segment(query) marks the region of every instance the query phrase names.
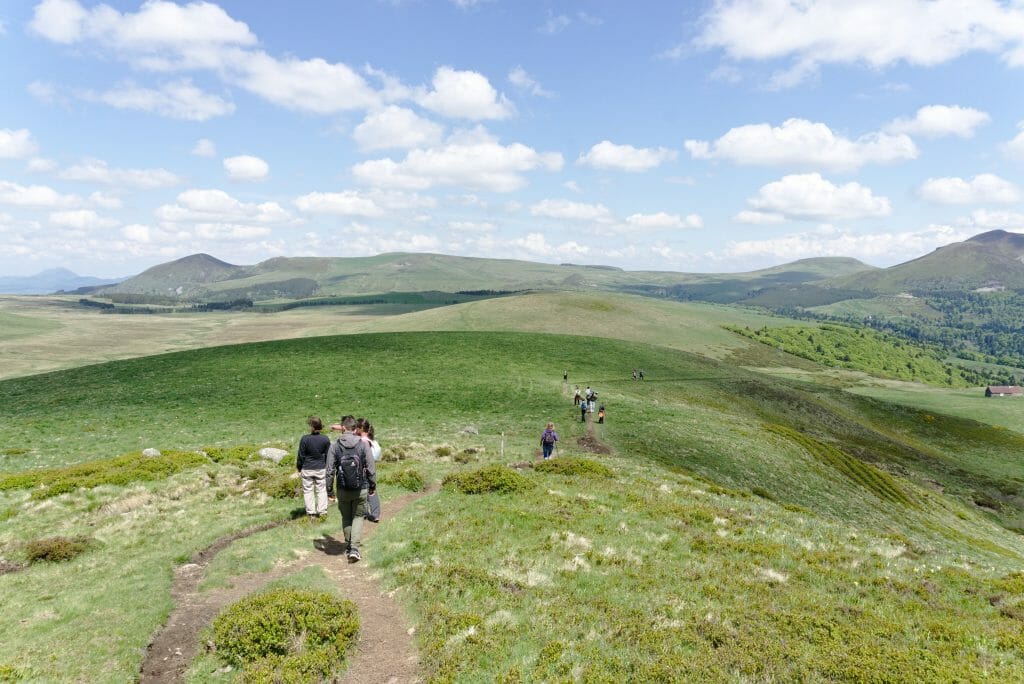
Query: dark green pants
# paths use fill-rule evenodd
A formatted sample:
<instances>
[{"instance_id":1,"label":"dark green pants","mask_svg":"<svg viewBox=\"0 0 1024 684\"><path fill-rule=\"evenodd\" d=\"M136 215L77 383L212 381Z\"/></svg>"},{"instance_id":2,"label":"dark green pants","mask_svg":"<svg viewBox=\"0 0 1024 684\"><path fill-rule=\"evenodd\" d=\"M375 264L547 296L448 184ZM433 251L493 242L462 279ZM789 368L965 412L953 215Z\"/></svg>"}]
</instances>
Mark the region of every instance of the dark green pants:
<instances>
[{"instance_id":1,"label":"dark green pants","mask_svg":"<svg viewBox=\"0 0 1024 684\"><path fill-rule=\"evenodd\" d=\"M357 491L338 488L337 495L338 506L342 517L342 524L344 537L349 550L359 550L368 494L368 490L364 489Z\"/></svg>"}]
</instances>

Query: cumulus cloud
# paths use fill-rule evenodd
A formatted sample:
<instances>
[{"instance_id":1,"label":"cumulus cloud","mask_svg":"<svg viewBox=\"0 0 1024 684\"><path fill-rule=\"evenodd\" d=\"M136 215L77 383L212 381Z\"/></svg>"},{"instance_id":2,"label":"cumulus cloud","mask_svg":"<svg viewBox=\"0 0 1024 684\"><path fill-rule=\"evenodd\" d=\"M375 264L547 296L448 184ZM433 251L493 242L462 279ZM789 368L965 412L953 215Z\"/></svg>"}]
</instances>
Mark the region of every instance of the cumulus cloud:
<instances>
[{"instance_id":1,"label":"cumulus cloud","mask_svg":"<svg viewBox=\"0 0 1024 684\"><path fill-rule=\"evenodd\" d=\"M314 192L296 198L294 203L300 210L307 213L352 216L377 217L383 215L384 211L371 199L361 195L356 190L337 193L321 192Z\"/></svg>"},{"instance_id":2,"label":"cumulus cloud","mask_svg":"<svg viewBox=\"0 0 1024 684\"><path fill-rule=\"evenodd\" d=\"M571 18L566 15L559 14L557 15L549 10L545 22L538 27L538 32L549 35L554 35L562 31L569 26L572 22Z\"/></svg>"},{"instance_id":3,"label":"cumulus cloud","mask_svg":"<svg viewBox=\"0 0 1024 684\"><path fill-rule=\"evenodd\" d=\"M216 156L216 146L210 139L202 138L196 142L195 146L191 149L191 154L197 156L210 158Z\"/></svg>"},{"instance_id":4,"label":"cumulus cloud","mask_svg":"<svg viewBox=\"0 0 1024 684\"><path fill-rule=\"evenodd\" d=\"M524 173L537 170L559 171L562 167L563 159L559 153L542 153L519 143L503 145L480 129L451 136L443 146L411 151L399 162L389 159L372 160L355 165L352 169L353 176L362 183L375 186L416 190L422 190L437 186L460 186L497 192L512 192L526 185Z\"/></svg>"},{"instance_id":5,"label":"cumulus cloud","mask_svg":"<svg viewBox=\"0 0 1024 684\"><path fill-rule=\"evenodd\" d=\"M1008 157L1017 161L1024 161L1024 121L1018 124L1020 132L1011 140L1002 145L1003 153Z\"/></svg>"},{"instance_id":6,"label":"cumulus cloud","mask_svg":"<svg viewBox=\"0 0 1024 684\"><path fill-rule=\"evenodd\" d=\"M832 220L883 217L892 213L888 198L875 196L870 189L855 182L838 185L833 184L816 173L788 175L779 180L762 186L757 195L746 200L752 210L772 216L779 215L789 219L828 221Z\"/></svg>"},{"instance_id":7,"label":"cumulus cloud","mask_svg":"<svg viewBox=\"0 0 1024 684\"><path fill-rule=\"evenodd\" d=\"M593 146L586 154L581 154L577 161L578 164L590 166L594 168L607 170L611 169L632 172L641 172L654 168L667 161L674 160L677 156L677 152L663 147L653 148L637 148L630 145L621 145L605 140Z\"/></svg>"},{"instance_id":8,"label":"cumulus cloud","mask_svg":"<svg viewBox=\"0 0 1024 684\"><path fill-rule=\"evenodd\" d=\"M222 162L230 180L246 182L263 181L269 177L269 166L266 161L258 157L249 155L241 155L225 158Z\"/></svg>"},{"instance_id":9,"label":"cumulus cloud","mask_svg":"<svg viewBox=\"0 0 1024 684\"><path fill-rule=\"evenodd\" d=\"M24 186L13 182L0 180L0 205L37 208L51 208L75 206L81 204L81 198L75 195L63 195L49 186L39 185Z\"/></svg>"},{"instance_id":10,"label":"cumulus cloud","mask_svg":"<svg viewBox=\"0 0 1024 684\"><path fill-rule=\"evenodd\" d=\"M157 188L170 187L184 183L185 179L165 169L123 169L110 167L106 161L94 159L87 159L81 163L62 170L58 175L61 179L148 190Z\"/></svg>"},{"instance_id":11,"label":"cumulus cloud","mask_svg":"<svg viewBox=\"0 0 1024 684\"><path fill-rule=\"evenodd\" d=\"M956 136L963 138L972 138L977 128L989 122L991 117L985 112L969 107L938 105L931 105L919 108L912 119L898 118L885 127L889 133L903 133L928 137Z\"/></svg>"},{"instance_id":12,"label":"cumulus cloud","mask_svg":"<svg viewBox=\"0 0 1024 684\"><path fill-rule=\"evenodd\" d=\"M733 220L739 223L758 225L766 225L782 223L788 220L782 214L762 211L742 210L735 215Z\"/></svg>"},{"instance_id":13,"label":"cumulus cloud","mask_svg":"<svg viewBox=\"0 0 1024 684\"><path fill-rule=\"evenodd\" d=\"M37 152L38 147L32 139L31 132L27 129L0 129L0 159L21 159L29 157Z\"/></svg>"},{"instance_id":14,"label":"cumulus cloud","mask_svg":"<svg viewBox=\"0 0 1024 684\"><path fill-rule=\"evenodd\" d=\"M704 224L702 217L696 214L690 214L684 217L677 214L671 214L664 212L649 214L632 214L625 219L626 224L631 227L641 229L685 229L702 228Z\"/></svg>"},{"instance_id":15,"label":"cumulus cloud","mask_svg":"<svg viewBox=\"0 0 1024 684\"><path fill-rule=\"evenodd\" d=\"M1005 3L995 0L974 0L966 4L961 0L809 0L798 2L779 0L720 0L706 13L697 45L705 49L722 49L732 60L791 60L791 66L774 76L774 83L781 87L795 85L816 73L821 64L863 63L877 69L903 62L918 66L936 66L974 51L997 53L1011 66L1024 66L1024 10L1017 2Z\"/></svg>"},{"instance_id":16,"label":"cumulus cloud","mask_svg":"<svg viewBox=\"0 0 1024 684\"><path fill-rule=\"evenodd\" d=\"M419 105L445 117L475 120L495 120L508 118L515 113L514 105L503 95L496 91L485 76L475 71L459 71L447 66L443 66L436 70L432 83L433 89L420 95L417 99Z\"/></svg>"},{"instance_id":17,"label":"cumulus cloud","mask_svg":"<svg viewBox=\"0 0 1024 684\"><path fill-rule=\"evenodd\" d=\"M530 211L531 215L540 217L602 223L609 223L615 220L610 210L602 204L590 204L561 199L546 199L531 206Z\"/></svg>"},{"instance_id":18,"label":"cumulus cloud","mask_svg":"<svg viewBox=\"0 0 1024 684\"><path fill-rule=\"evenodd\" d=\"M1020 201L1022 197L1020 190L1012 183L993 174L979 174L968 180L957 177L929 178L921 187L919 191L920 196L927 201L942 204L1012 203Z\"/></svg>"},{"instance_id":19,"label":"cumulus cloud","mask_svg":"<svg viewBox=\"0 0 1024 684\"><path fill-rule=\"evenodd\" d=\"M207 93L196 87L188 79L164 84L158 89L140 87L129 83L101 93L82 92L84 99L99 101L116 108L148 112L170 118L191 121L205 121L211 118L230 114L235 111L235 105L215 95Z\"/></svg>"},{"instance_id":20,"label":"cumulus cloud","mask_svg":"<svg viewBox=\"0 0 1024 684\"><path fill-rule=\"evenodd\" d=\"M293 220L290 214L276 202L256 203L244 203L219 189L191 189L178 194L175 204L165 204L155 209L155 214L158 219L169 223L221 224L228 225L257 223L263 225L288 223Z\"/></svg>"},{"instance_id":21,"label":"cumulus cloud","mask_svg":"<svg viewBox=\"0 0 1024 684\"><path fill-rule=\"evenodd\" d=\"M853 140L834 133L827 125L791 117L776 128L767 123L746 125L731 129L714 142L687 140L684 145L694 159L720 159L743 165L822 167L838 171L855 170L868 163L889 163L917 158L918 151L912 140L905 134L870 133Z\"/></svg>"},{"instance_id":22,"label":"cumulus cloud","mask_svg":"<svg viewBox=\"0 0 1024 684\"><path fill-rule=\"evenodd\" d=\"M56 169L58 165L54 160L40 157L36 157L29 160L26 165L27 170L34 173L48 173Z\"/></svg>"},{"instance_id":23,"label":"cumulus cloud","mask_svg":"<svg viewBox=\"0 0 1024 684\"><path fill-rule=\"evenodd\" d=\"M869 263L889 265L917 257L942 246L969 238L974 234L973 230L943 226L930 226L922 230L902 232L859 233L827 227L817 230L761 240L739 241L732 242L720 253L725 258L736 258L767 257L773 260L790 261L805 258L824 256L847 256L861 259Z\"/></svg>"},{"instance_id":24,"label":"cumulus cloud","mask_svg":"<svg viewBox=\"0 0 1024 684\"><path fill-rule=\"evenodd\" d=\"M394 105L390 105L382 109L370 113L353 131L353 137L360 148L365 151L387 149L405 149L434 146L440 142L444 131L442 126L419 116L412 110Z\"/></svg>"},{"instance_id":25,"label":"cumulus cloud","mask_svg":"<svg viewBox=\"0 0 1024 684\"><path fill-rule=\"evenodd\" d=\"M555 94L545 89L544 89L540 83L536 80L521 66L517 66L510 71L508 75L508 81L517 88L529 93L534 96L550 98Z\"/></svg>"},{"instance_id":26,"label":"cumulus cloud","mask_svg":"<svg viewBox=\"0 0 1024 684\"><path fill-rule=\"evenodd\" d=\"M54 212L49 215L49 222L56 226L81 230L85 230L114 227L118 225L119 221L99 216L95 211L88 209L80 209Z\"/></svg>"},{"instance_id":27,"label":"cumulus cloud","mask_svg":"<svg viewBox=\"0 0 1024 684\"><path fill-rule=\"evenodd\" d=\"M973 211L968 219L961 222L984 230L1000 229L1015 232L1024 231L1024 213L1008 211L995 211L984 209L978 209Z\"/></svg>"}]
</instances>

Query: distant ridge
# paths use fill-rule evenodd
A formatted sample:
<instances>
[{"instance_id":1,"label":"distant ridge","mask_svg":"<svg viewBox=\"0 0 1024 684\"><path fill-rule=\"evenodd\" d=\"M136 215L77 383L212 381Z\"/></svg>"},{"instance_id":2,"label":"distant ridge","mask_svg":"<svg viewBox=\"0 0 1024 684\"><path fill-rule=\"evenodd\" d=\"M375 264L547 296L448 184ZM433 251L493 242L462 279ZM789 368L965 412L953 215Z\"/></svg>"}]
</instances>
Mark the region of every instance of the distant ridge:
<instances>
[{"instance_id":1,"label":"distant ridge","mask_svg":"<svg viewBox=\"0 0 1024 684\"><path fill-rule=\"evenodd\" d=\"M206 285L234 277L245 268L225 262L207 254L201 253L184 257L174 261L152 267L141 273L118 284L96 290L96 294L131 294L154 295L176 298L189 296L194 294Z\"/></svg>"},{"instance_id":2,"label":"distant ridge","mask_svg":"<svg viewBox=\"0 0 1024 684\"><path fill-rule=\"evenodd\" d=\"M106 279L88 276L80 276L65 268L54 268L45 270L32 276L12 277L0 277L0 293L7 294L50 294L62 291L66 292L86 288L116 283L121 279Z\"/></svg>"},{"instance_id":3,"label":"distant ridge","mask_svg":"<svg viewBox=\"0 0 1024 684\"><path fill-rule=\"evenodd\" d=\"M1024 289L1024 234L1013 233L1002 230L994 230L971 237L967 240L941 247L929 254L892 267L840 277L830 280L827 285L841 288L856 289L882 293L897 293L903 291L935 291L993 289Z\"/></svg>"}]
</instances>

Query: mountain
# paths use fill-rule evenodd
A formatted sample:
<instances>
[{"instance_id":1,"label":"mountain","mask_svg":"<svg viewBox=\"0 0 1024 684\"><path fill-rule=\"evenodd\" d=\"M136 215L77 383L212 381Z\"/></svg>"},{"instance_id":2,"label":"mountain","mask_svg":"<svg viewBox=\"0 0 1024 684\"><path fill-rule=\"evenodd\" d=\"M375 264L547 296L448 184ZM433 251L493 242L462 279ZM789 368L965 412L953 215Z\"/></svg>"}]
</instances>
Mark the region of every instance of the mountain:
<instances>
[{"instance_id":1,"label":"mountain","mask_svg":"<svg viewBox=\"0 0 1024 684\"><path fill-rule=\"evenodd\" d=\"M261 300L429 291L610 290L665 294L669 287L693 287L697 293L719 293L715 301L732 301L747 296L750 291L781 284L796 284L820 281L838 274L856 273L873 268L853 259L832 258L808 259L748 273L728 274L694 274L653 271L628 271L601 265L551 264L505 259L490 259L422 253L390 253L369 257L276 257L252 266L235 266L201 253L154 267L115 286L98 289L98 296L137 295L167 297L179 300L224 301L241 298Z\"/></svg>"},{"instance_id":2,"label":"mountain","mask_svg":"<svg viewBox=\"0 0 1024 684\"><path fill-rule=\"evenodd\" d=\"M975 290L986 288L1001 289L1024 289L1024 234L1012 233L1002 230L993 230L973 237L965 241L951 244L937 249L929 254L889 268L863 272L831 279L826 285L832 287L883 293L897 293L906 291Z\"/></svg>"},{"instance_id":3,"label":"mountain","mask_svg":"<svg viewBox=\"0 0 1024 684\"><path fill-rule=\"evenodd\" d=\"M46 270L32 276L14 277L0 277L0 293L9 294L48 294L60 291L71 291L86 287L92 287L117 283L119 279L105 279L88 276L80 276L67 269L60 268Z\"/></svg>"}]
</instances>

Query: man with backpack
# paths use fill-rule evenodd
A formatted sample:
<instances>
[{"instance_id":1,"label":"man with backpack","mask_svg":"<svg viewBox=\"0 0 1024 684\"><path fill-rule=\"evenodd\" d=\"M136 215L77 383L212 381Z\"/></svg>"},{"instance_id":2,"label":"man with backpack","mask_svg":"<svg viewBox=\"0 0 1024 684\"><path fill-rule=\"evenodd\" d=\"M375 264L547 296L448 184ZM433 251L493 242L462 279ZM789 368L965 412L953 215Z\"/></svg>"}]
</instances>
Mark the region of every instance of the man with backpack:
<instances>
[{"instance_id":1,"label":"man with backpack","mask_svg":"<svg viewBox=\"0 0 1024 684\"><path fill-rule=\"evenodd\" d=\"M543 432L540 440L542 448L543 457L544 461L550 459L556 443L559 439L557 433L554 428L554 423L548 421L546 428Z\"/></svg>"},{"instance_id":2,"label":"man with backpack","mask_svg":"<svg viewBox=\"0 0 1024 684\"><path fill-rule=\"evenodd\" d=\"M361 558L359 549L368 496L376 492L376 465L367 444L356 431L356 419L351 416L345 416L340 424L342 436L330 446L328 461L334 465L338 504L342 517L342 524L346 545L347 558L350 563L358 562Z\"/></svg>"}]
</instances>

